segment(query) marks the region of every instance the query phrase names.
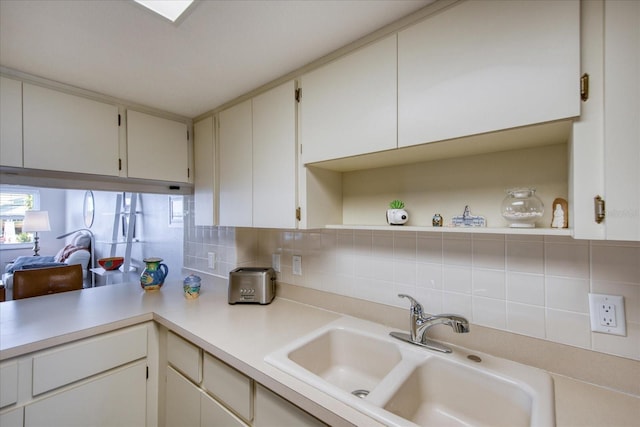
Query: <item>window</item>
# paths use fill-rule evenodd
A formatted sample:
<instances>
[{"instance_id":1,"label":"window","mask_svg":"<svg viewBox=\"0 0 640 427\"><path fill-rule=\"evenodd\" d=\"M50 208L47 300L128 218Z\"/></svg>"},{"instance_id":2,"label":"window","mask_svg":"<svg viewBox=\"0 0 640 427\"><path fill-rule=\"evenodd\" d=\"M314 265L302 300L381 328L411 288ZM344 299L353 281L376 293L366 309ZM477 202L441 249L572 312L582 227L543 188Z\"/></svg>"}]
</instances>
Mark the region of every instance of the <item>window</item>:
<instances>
[{"instance_id":1,"label":"window","mask_svg":"<svg viewBox=\"0 0 640 427\"><path fill-rule=\"evenodd\" d=\"M33 241L33 233L26 233L22 232L22 228L24 216L26 210L39 210L40 206L40 195L38 189L18 186L0 185L0 247L5 249L23 247Z\"/></svg>"}]
</instances>

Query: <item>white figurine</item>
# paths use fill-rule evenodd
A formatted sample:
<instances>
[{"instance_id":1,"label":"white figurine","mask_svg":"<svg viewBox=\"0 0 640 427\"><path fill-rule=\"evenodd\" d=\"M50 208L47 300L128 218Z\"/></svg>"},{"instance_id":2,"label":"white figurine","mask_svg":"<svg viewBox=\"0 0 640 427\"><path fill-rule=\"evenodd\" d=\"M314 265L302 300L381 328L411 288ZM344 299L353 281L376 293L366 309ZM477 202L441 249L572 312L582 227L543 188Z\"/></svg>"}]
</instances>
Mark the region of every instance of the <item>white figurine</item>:
<instances>
[{"instance_id":1,"label":"white figurine","mask_svg":"<svg viewBox=\"0 0 640 427\"><path fill-rule=\"evenodd\" d=\"M564 212L561 205L559 203L555 205L555 209L553 214L552 227L553 228L564 228Z\"/></svg>"}]
</instances>

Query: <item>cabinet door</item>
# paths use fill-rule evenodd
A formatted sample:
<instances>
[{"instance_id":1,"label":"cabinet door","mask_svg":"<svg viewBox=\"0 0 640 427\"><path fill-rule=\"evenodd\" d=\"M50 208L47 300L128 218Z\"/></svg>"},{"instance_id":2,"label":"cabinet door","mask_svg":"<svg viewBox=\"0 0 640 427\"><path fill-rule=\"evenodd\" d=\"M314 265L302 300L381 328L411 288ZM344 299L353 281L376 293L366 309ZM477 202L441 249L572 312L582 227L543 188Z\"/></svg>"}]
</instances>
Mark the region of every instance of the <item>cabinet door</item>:
<instances>
[{"instance_id":1,"label":"cabinet door","mask_svg":"<svg viewBox=\"0 0 640 427\"><path fill-rule=\"evenodd\" d=\"M640 115L640 85L637 77L640 70L640 4L636 2L607 1L603 2L586 2L582 5L583 25L582 55L583 71L589 74L589 100L583 103L581 118L574 125L572 134L570 200L571 214L569 218L573 223L574 237L582 239L640 240L640 145L640 130L637 119ZM597 223L594 217L594 198L597 194L606 201L606 213L604 221Z\"/></svg>"},{"instance_id":2,"label":"cabinet door","mask_svg":"<svg viewBox=\"0 0 640 427\"><path fill-rule=\"evenodd\" d=\"M220 111L219 146L219 226L239 226L252 227L252 221L252 103L250 99L221 112Z\"/></svg>"},{"instance_id":3,"label":"cabinet door","mask_svg":"<svg viewBox=\"0 0 640 427\"><path fill-rule=\"evenodd\" d=\"M119 151L118 110L116 106L25 83L23 83L23 129L24 167L29 168L106 175L119 176Z\"/></svg>"},{"instance_id":4,"label":"cabinet door","mask_svg":"<svg viewBox=\"0 0 640 427\"><path fill-rule=\"evenodd\" d=\"M575 0L559 1L515 1L487 0L458 3L398 33L398 146L402 147L578 116L580 112L579 96L580 40L579 2Z\"/></svg>"},{"instance_id":5,"label":"cabinet door","mask_svg":"<svg viewBox=\"0 0 640 427\"><path fill-rule=\"evenodd\" d=\"M315 427L327 425L276 394L260 385L256 385L255 406L255 414L254 427L269 427L273 426L288 427L300 427L304 426Z\"/></svg>"},{"instance_id":6,"label":"cabinet door","mask_svg":"<svg viewBox=\"0 0 640 427\"><path fill-rule=\"evenodd\" d=\"M200 392L201 400L201 426L204 427L214 426L235 427L244 427L248 426L244 422L234 415L217 401L202 391Z\"/></svg>"},{"instance_id":7,"label":"cabinet door","mask_svg":"<svg viewBox=\"0 0 640 427\"><path fill-rule=\"evenodd\" d=\"M4 77L0 76L0 164L4 166L23 167L22 157L22 82Z\"/></svg>"},{"instance_id":8,"label":"cabinet door","mask_svg":"<svg viewBox=\"0 0 640 427\"><path fill-rule=\"evenodd\" d=\"M5 427L24 427L24 407L19 407L1 414L0 415L0 426Z\"/></svg>"},{"instance_id":9,"label":"cabinet door","mask_svg":"<svg viewBox=\"0 0 640 427\"><path fill-rule=\"evenodd\" d=\"M146 422L146 361L141 361L127 367L101 376L96 379L50 396L25 407L25 427L40 426L50 426L81 427L89 425L96 426L144 426Z\"/></svg>"},{"instance_id":10,"label":"cabinet door","mask_svg":"<svg viewBox=\"0 0 640 427\"><path fill-rule=\"evenodd\" d=\"M300 115L302 158L304 164L397 148L397 96L396 35L392 35L302 76L301 82L302 96L300 107Z\"/></svg>"},{"instance_id":11,"label":"cabinet door","mask_svg":"<svg viewBox=\"0 0 640 427\"><path fill-rule=\"evenodd\" d=\"M269 228L296 228L295 210L296 206L296 127L295 82L291 81L254 98L253 105L253 226Z\"/></svg>"},{"instance_id":12,"label":"cabinet door","mask_svg":"<svg viewBox=\"0 0 640 427\"><path fill-rule=\"evenodd\" d=\"M202 386L218 399L247 421L253 420L252 389L252 380L248 377L221 361L210 355L205 353L203 363L203 379Z\"/></svg>"},{"instance_id":13,"label":"cabinet door","mask_svg":"<svg viewBox=\"0 0 640 427\"><path fill-rule=\"evenodd\" d=\"M200 408L201 391L194 385L172 368L167 366L166 381L166 390L165 417L166 427L199 427L201 419Z\"/></svg>"},{"instance_id":14,"label":"cabinet door","mask_svg":"<svg viewBox=\"0 0 640 427\"><path fill-rule=\"evenodd\" d=\"M128 177L176 182L189 182L188 157L188 132L186 123L166 119L130 110L127 113L127 153Z\"/></svg>"},{"instance_id":15,"label":"cabinet door","mask_svg":"<svg viewBox=\"0 0 640 427\"><path fill-rule=\"evenodd\" d=\"M214 120L212 116L194 123L194 201L195 207L194 218L196 226L211 226L215 225L215 143Z\"/></svg>"},{"instance_id":16,"label":"cabinet door","mask_svg":"<svg viewBox=\"0 0 640 427\"><path fill-rule=\"evenodd\" d=\"M606 238L612 240L640 240L640 81L640 1L605 1L604 46L604 79L605 96L604 111L605 115L604 136L604 154L606 219Z\"/></svg>"}]
</instances>

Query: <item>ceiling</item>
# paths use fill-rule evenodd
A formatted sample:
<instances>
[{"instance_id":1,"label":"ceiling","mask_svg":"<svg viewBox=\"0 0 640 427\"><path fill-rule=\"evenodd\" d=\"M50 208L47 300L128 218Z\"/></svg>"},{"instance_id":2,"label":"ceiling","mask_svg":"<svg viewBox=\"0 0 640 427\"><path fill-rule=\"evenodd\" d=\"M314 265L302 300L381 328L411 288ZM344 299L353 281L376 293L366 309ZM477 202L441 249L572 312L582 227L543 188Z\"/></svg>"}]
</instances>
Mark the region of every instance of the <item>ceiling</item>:
<instances>
[{"instance_id":1,"label":"ceiling","mask_svg":"<svg viewBox=\"0 0 640 427\"><path fill-rule=\"evenodd\" d=\"M0 65L12 69L124 100L192 118L259 87L425 6L434 0L225 0L202 0L197 2L177 25L157 16L130 0L0 0Z\"/></svg>"}]
</instances>

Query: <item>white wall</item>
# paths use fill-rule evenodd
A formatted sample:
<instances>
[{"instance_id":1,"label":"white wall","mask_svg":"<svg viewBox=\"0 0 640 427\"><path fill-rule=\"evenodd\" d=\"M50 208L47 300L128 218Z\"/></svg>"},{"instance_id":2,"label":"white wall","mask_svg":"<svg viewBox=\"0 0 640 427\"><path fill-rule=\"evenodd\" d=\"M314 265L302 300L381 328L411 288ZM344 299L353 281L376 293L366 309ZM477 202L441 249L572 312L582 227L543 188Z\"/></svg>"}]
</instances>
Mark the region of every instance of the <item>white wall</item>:
<instances>
[{"instance_id":1,"label":"white wall","mask_svg":"<svg viewBox=\"0 0 640 427\"><path fill-rule=\"evenodd\" d=\"M182 278L183 246L183 228L169 227L169 208L168 195L148 194L141 194L137 208L141 213L137 216L136 225L136 236L141 242L132 244L132 264L138 267L137 272L130 275L129 279L135 281L144 267L143 259L149 257L161 257L170 269L168 279L178 279ZM110 246L106 242L111 242L116 205L117 192L94 191L95 209L94 223L90 229L94 233L96 241L96 260L110 255ZM85 228L83 217L84 190L68 190L67 201L67 230L71 231L80 228ZM125 245L121 244L116 246L116 256L124 256ZM104 285L104 280L100 277L96 283ZM123 226L119 220L119 237Z\"/></svg>"}]
</instances>

